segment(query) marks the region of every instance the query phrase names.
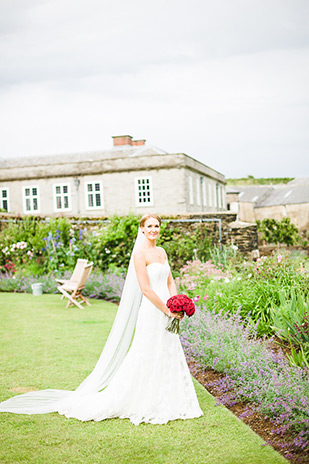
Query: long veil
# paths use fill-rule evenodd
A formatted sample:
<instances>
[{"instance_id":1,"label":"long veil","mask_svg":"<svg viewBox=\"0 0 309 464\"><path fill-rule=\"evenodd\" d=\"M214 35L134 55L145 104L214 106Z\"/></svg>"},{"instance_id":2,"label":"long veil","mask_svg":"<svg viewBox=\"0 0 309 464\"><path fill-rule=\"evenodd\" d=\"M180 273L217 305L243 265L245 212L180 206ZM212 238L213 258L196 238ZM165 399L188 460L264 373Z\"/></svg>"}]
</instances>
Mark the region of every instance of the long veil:
<instances>
[{"instance_id":1,"label":"long veil","mask_svg":"<svg viewBox=\"0 0 309 464\"><path fill-rule=\"evenodd\" d=\"M118 310L111 331L101 354L94 369L75 391L57 390L52 389L37 391L15 396L1 403L0 404L0 412L10 412L20 414L41 414L58 411L60 412L76 402L82 396L97 393L107 386L117 371L126 355L130 346L133 336L142 295L137 279L134 266L133 257L134 252L140 247L144 240L140 227L131 256L127 274Z\"/></svg>"}]
</instances>

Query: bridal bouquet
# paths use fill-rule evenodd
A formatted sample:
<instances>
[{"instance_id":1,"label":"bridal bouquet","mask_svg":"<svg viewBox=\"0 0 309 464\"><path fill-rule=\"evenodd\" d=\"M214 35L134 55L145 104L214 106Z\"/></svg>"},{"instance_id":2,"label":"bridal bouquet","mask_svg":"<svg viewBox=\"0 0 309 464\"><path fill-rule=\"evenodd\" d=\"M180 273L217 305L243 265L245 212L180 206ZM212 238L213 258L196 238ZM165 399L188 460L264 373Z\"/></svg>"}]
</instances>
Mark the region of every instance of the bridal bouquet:
<instances>
[{"instance_id":1,"label":"bridal bouquet","mask_svg":"<svg viewBox=\"0 0 309 464\"><path fill-rule=\"evenodd\" d=\"M195 307L193 301L187 296L182 294L178 294L169 298L166 304L172 314L176 312L178 313L182 312L185 313L190 318L195 312ZM173 319L166 329L170 332L178 334L179 332L179 320L175 318Z\"/></svg>"}]
</instances>

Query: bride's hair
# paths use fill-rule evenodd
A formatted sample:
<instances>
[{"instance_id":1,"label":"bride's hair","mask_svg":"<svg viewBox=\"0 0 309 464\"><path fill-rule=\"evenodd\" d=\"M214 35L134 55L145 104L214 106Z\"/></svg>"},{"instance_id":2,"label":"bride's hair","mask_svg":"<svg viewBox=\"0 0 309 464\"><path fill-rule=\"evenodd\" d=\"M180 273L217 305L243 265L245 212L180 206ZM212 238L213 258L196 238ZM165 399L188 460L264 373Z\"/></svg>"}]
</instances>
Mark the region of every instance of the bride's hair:
<instances>
[{"instance_id":1,"label":"bride's hair","mask_svg":"<svg viewBox=\"0 0 309 464\"><path fill-rule=\"evenodd\" d=\"M140 227L142 227L144 226L146 221L150 218L156 218L154 219L158 220L158 221L161 226L161 219L158 215L154 214L147 214L143 215L140 221Z\"/></svg>"}]
</instances>

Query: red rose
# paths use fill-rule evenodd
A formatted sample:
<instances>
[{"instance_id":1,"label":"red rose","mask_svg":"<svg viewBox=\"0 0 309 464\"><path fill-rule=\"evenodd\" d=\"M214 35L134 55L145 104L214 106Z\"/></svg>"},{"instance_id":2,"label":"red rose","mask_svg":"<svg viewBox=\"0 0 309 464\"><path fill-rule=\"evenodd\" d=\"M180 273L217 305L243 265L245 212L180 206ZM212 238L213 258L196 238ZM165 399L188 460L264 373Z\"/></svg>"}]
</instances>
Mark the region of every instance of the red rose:
<instances>
[{"instance_id":1,"label":"red rose","mask_svg":"<svg viewBox=\"0 0 309 464\"><path fill-rule=\"evenodd\" d=\"M195 312L195 307L193 302L188 296L181 294L170 297L166 304L169 309L171 313L180 312L184 312L190 318ZM179 333L179 320L173 319L172 323L166 329L174 333Z\"/></svg>"}]
</instances>

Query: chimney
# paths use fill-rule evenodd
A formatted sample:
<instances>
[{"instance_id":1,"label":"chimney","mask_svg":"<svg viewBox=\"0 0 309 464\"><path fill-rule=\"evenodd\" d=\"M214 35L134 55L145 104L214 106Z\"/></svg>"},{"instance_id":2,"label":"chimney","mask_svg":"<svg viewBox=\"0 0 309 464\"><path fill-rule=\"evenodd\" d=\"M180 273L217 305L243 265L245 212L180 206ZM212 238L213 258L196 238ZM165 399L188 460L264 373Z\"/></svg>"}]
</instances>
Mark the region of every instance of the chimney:
<instances>
[{"instance_id":1,"label":"chimney","mask_svg":"<svg viewBox=\"0 0 309 464\"><path fill-rule=\"evenodd\" d=\"M132 142L132 136L128 135L122 135L120 136L112 136L113 140L113 144L114 148L116 146L129 145L133 145Z\"/></svg>"},{"instance_id":2,"label":"chimney","mask_svg":"<svg viewBox=\"0 0 309 464\"><path fill-rule=\"evenodd\" d=\"M139 140L132 140L132 146L140 146L145 145L146 140L145 139L141 139Z\"/></svg>"},{"instance_id":3,"label":"chimney","mask_svg":"<svg viewBox=\"0 0 309 464\"><path fill-rule=\"evenodd\" d=\"M120 136L112 136L113 140L113 145L114 147L125 146L141 146L145 145L146 139L132 140L132 136L128 135L122 135Z\"/></svg>"}]
</instances>

